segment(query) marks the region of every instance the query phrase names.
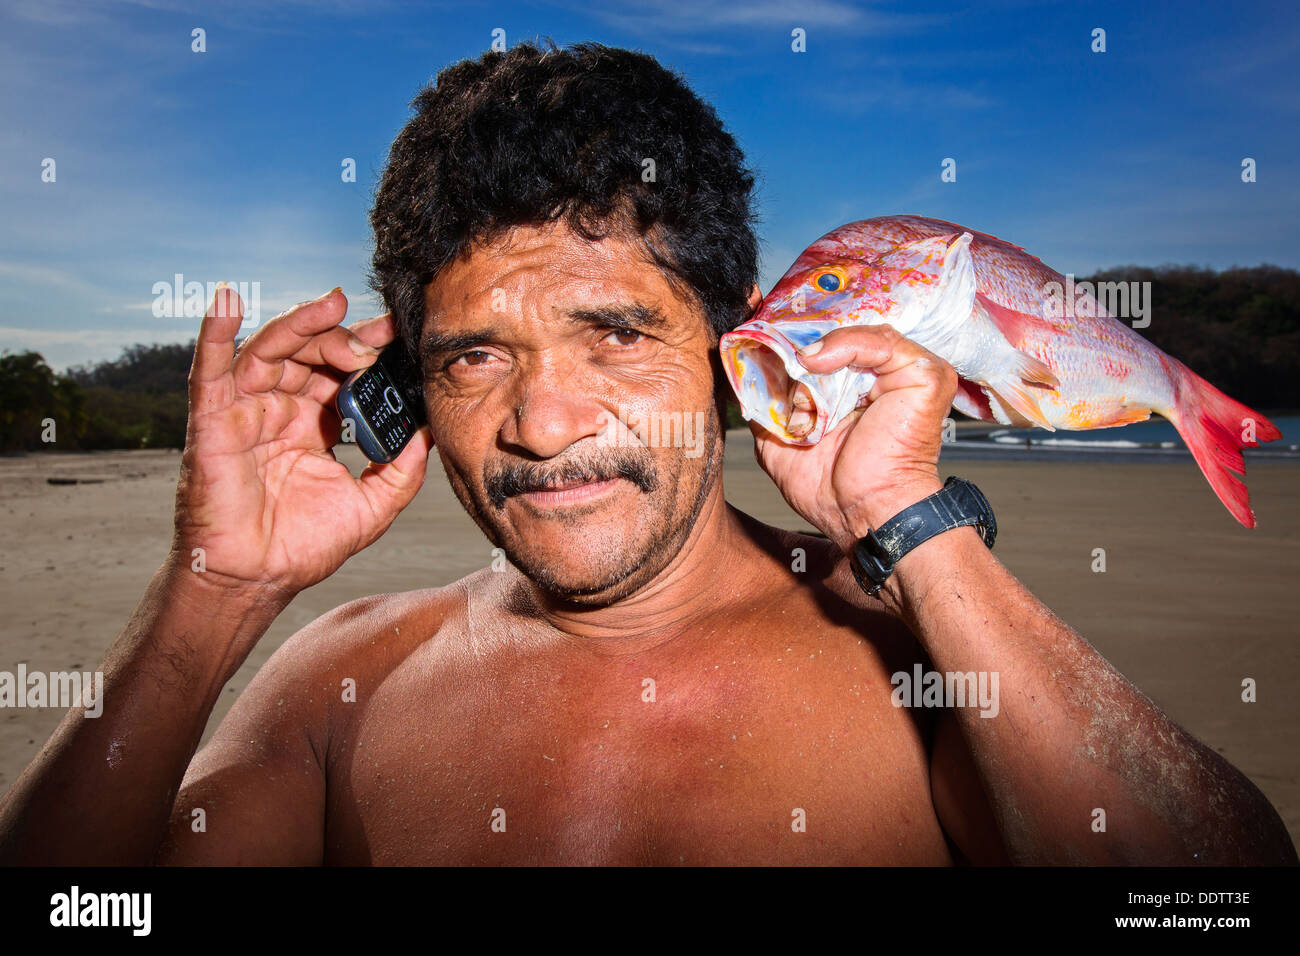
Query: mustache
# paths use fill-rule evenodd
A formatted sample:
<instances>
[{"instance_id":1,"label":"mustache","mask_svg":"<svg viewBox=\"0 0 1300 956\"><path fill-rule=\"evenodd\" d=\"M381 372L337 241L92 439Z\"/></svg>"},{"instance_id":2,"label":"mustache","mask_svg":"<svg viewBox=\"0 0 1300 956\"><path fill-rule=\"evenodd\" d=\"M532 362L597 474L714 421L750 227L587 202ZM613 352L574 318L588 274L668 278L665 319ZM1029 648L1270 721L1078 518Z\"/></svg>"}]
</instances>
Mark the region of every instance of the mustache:
<instances>
[{"instance_id":1,"label":"mustache","mask_svg":"<svg viewBox=\"0 0 1300 956\"><path fill-rule=\"evenodd\" d=\"M596 482L620 477L631 482L644 492L651 493L658 487L658 477L648 461L631 449L611 450L611 454L598 458L576 458L558 464L546 464L530 462L513 462L496 466L485 474L484 486L489 500L497 510L503 508L508 498L535 491L549 490L564 484Z\"/></svg>"}]
</instances>

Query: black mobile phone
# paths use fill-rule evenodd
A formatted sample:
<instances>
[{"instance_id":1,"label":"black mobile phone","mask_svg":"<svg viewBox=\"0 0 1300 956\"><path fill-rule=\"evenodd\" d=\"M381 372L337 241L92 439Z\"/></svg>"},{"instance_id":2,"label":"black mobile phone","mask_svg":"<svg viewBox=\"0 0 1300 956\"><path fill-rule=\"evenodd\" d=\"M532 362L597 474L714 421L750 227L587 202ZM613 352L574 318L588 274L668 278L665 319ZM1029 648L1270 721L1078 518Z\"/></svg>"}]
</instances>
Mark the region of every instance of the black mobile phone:
<instances>
[{"instance_id":1,"label":"black mobile phone","mask_svg":"<svg viewBox=\"0 0 1300 956\"><path fill-rule=\"evenodd\" d=\"M345 423L351 421L355 442L371 461L382 463L392 461L426 420L423 391L419 371L400 341L385 347L372 365L349 375L340 388L336 402L338 412Z\"/></svg>"}]
</instances>

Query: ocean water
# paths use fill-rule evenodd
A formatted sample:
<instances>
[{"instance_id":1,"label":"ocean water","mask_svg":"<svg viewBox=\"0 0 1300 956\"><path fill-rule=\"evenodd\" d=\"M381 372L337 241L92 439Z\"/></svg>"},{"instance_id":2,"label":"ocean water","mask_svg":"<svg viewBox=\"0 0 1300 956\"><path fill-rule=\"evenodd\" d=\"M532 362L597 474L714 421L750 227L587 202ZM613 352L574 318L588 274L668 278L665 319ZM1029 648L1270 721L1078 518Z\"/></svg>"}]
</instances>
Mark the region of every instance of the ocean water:
<instances>
[{"instance_id":1,"label":"ocean water","mask_svg":"<svg viewBox=\"0 0 1300 956\"><path fill-rule=\"evenodd\" d=\"M1000 445L1025 447L1027 437L1032 447L1047 449L1053 448L1098 451L1107 448L1119 450L1186 450L1185 444L1173 426L1166 420L1154 416L1150 421L1120 427L1079 431L1049 431L1042 429L1003 429L989 433L985 440ZM1247 455L1269 452L1289 455L1300 454L1300 416L1274 416L1269 419L1282 431L1282 437L1276 441L1262 445L1259 450L1247 449Z\"/></svg>"}]
</instances>

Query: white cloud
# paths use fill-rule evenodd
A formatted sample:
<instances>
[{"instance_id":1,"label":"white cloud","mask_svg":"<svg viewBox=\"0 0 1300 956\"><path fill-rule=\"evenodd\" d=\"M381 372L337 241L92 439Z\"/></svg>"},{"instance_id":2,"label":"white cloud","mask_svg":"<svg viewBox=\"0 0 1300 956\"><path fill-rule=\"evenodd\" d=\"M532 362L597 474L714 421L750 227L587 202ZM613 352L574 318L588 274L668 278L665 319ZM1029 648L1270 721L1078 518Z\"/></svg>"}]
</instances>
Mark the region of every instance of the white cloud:
<instances>
[{"instance_id":1,"label":"white cloud","mask_svg":"<svg viewBox=\"0 0 1300 956\"><path fill-rule=\"evenodd\" d=\"M873 8L870 4L841 2L837 0L802 0L797 5L784 0L756 0L744 3L722 0L620 0L587 6L560 2L554 5L589 15L611 27L662 39L667 35L714 33L728 29L779 29L787 35L795 27L833 30L838 33L875 36L914 32L943 21L944 17L932 14L896 13Z\"/></svg>"},{"instance_id":2,"label":"white cloud","mask_svg":"<svg viewBox=\"0 0 1300 956\"><path fill-rule=\"evenodd\" d=\"M44 286L52 286L67 290L71 289L89 295L102 295L103 289L70 271L41 264L0 261L0 276L21 283Z\"/></svg>"}]
</instances>

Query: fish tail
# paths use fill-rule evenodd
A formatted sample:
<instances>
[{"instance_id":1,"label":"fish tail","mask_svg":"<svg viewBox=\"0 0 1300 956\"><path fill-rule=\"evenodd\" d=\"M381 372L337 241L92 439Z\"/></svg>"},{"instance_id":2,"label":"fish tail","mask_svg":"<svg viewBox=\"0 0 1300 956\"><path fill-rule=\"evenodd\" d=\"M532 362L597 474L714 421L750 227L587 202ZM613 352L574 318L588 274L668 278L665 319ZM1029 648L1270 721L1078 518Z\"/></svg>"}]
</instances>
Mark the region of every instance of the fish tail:
<instances>
[{"instance_id":1,"label":"fish tail","mask_svg":"<svg viewBox=\"0 0 1300 956\"><path fill-rule=\"evenodd\" d=\"M1255 516L1249 504L1249 493L1244 480L1245 466L1241 449L1281 438L1281 431L1264 416L1225 394L1177 360L1161 356L1168 366L1175 396L1174 408L1161 411L1177 429L1218 497L1237 520L1248 529L1256 526Z\"/></svg>"}]
</instances>

